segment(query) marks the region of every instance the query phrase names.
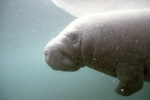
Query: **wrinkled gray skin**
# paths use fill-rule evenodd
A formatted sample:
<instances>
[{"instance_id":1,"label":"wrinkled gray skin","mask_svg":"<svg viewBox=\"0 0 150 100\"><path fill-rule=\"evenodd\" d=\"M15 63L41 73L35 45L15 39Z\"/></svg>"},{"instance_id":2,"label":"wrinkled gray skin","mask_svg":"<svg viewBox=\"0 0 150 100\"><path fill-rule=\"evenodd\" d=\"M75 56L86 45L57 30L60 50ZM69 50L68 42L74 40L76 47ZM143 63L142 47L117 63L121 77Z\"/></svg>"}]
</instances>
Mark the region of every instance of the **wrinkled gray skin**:
<instances>
[{"instance_id":1,"label":"wrinkled gray skin","mask_svg":"<svg viewBox=\"0 0 150 100\"><path fill-rule=\"evenodd\" d=\"M140 11L132 11L114 12L103 14L98 14L85 16L78 19L73 22L63 31L55 38L53 39L46 45L44 55L45 53L45 60L48 65L55 70L68 71L78 71L81 67L88 66L88 67L104 73L117 78L121 81L115 91L119 94L124 96L128 96L142 89L144 81L150 82L150 10Z\"/></svg>"}]
</instances>

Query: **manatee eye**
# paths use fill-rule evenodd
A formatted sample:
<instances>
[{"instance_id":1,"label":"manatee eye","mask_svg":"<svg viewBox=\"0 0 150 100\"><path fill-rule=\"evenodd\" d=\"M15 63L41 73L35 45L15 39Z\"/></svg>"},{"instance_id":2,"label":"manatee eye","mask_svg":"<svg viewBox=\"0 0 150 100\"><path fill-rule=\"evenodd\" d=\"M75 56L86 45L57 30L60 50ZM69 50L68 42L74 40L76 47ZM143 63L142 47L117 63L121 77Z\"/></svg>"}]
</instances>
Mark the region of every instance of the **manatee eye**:
<instances>
[{"instance_id":1,"label":"manatee eye","mask_svg":"<svg viewBox=\"0 0 150 100\"><path fill-rule=\"evenodd\" d=\"M77 37L78 38L77 34L71 34L67 37L74 43L78 42L77 41Z\"/></svg>"}]
</instances>

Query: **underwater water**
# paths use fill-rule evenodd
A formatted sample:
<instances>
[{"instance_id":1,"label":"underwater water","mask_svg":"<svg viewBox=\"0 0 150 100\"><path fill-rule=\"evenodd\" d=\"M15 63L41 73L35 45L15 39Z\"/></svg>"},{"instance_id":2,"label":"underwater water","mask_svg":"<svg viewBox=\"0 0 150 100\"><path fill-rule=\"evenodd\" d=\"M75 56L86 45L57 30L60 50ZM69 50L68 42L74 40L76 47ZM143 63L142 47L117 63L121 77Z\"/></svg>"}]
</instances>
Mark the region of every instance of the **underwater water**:
<instances>
[{"instance_id":1,"label":"underwater water","mask_svg":"<svg viewBox=\"0 0 150 100\"><path fill-rule=\"evenodd\" d=\"M114 92L114 88L118 85L118 79L109 76L94 70L86 67L82 68L78 71L74 72L64 72L52 70L44 61L43 56L43 51L45 46L50 40L56 36L70 23L76 18L68 14L68 13L57 7L49 0L0 0L0 100L150 100L150 83L145 82L142 90L128 97L124 97L119 95Z\"/></svg>"}]
</instances>

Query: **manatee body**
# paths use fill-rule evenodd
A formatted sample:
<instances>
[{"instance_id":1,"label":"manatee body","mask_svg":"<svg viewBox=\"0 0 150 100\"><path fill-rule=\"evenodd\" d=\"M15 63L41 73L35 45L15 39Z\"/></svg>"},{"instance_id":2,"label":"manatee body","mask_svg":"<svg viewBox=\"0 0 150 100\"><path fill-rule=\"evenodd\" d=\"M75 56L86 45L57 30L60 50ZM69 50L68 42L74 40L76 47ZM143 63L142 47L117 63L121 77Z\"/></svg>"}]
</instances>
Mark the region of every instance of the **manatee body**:
<instances>
[{"instance_id":1,"label":"manatee body","mask_svg":"<svg viewBox=\"0 0 150 100\"><path fill-rule=\"evenodd\" d=\"M144 81L150 82L150 10L142 10L140 11L132 11L112 12L104 14L100 14L88 15L80 18L71 23L70 25L55 38L53 39L46 45L44 53L45 55L45 60L48 65L55 70L68 71L76 71L82 67L86 66L114 77L118 78L120 81L118 87L114 90L119 94L124 96L128 96L142 89Z\"/></svg>"}]
</instances>

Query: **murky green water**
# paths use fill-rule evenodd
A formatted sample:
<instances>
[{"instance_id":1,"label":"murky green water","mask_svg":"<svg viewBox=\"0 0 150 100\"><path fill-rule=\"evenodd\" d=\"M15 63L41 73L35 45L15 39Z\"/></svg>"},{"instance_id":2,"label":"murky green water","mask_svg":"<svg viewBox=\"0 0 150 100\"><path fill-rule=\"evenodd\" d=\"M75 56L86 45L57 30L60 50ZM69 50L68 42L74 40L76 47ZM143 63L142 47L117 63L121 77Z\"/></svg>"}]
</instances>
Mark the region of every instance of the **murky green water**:
<instances>
[{"instance_id":1,"label":"murky green water","mask_svg":"<svg viewBox=\"0 0 150 100\"><path fill-rule=\"evenodd\" d=\"M75 18L54 5L50 0L0 0L0 100L150 100L150 83L145 83L143 88L144 89L131 96L127 97L123 97L115 93L114 90L118 83L118 79L116 79L93 70L89 68L83 68L76 72L65 72L55 71L50 68L46 64L43 59L43 51L44 47L52 38L56 36L71 22L75 19Z\"/></svg>"}]
</instances>

